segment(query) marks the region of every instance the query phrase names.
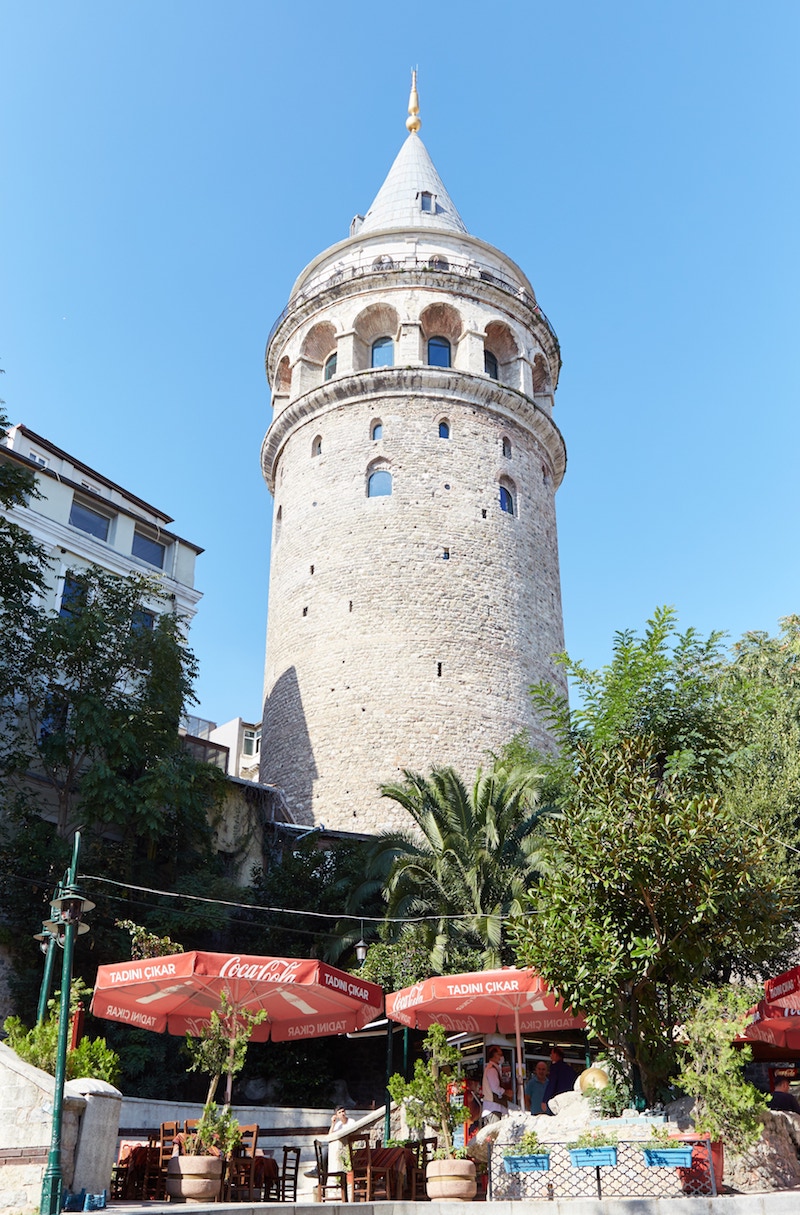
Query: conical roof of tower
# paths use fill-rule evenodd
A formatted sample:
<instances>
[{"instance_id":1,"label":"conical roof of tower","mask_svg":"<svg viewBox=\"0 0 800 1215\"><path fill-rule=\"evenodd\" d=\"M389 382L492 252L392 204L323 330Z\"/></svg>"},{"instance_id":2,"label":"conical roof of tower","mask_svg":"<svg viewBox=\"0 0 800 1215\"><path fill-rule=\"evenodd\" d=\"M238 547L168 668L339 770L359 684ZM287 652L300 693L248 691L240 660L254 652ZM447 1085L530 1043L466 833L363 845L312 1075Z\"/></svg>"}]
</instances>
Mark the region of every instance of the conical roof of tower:
<instances>
[{"instance_id":1,"label":"conical roof of tower","mask_svg":"<svg viewBox=\"0 0 800 1215\"><path fill-rule=\"evenodd\" d=\"M416 132L412 132L405 141L359 229L359 235L389 229L417 228L466 234L467 230L440 177L421 138ZM423 210L421 194L430 194L432 198L431 210Z\"/></svg>"}]
</instances>

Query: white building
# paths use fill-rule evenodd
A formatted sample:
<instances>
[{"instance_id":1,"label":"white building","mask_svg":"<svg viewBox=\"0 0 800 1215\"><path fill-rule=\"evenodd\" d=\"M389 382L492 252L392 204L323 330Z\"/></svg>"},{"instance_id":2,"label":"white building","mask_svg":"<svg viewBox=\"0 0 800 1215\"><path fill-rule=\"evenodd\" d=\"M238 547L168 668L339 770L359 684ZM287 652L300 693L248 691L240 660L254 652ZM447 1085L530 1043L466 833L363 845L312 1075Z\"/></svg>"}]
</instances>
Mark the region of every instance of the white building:
<instances>
[{"instance_id":1,"label":"white building","mask_svg":"<svg viewBox=\"0 0 800 1215\"><path fill-rule=\"evenodd\" d=\"M46 606L56 610L61 606L67 572L95 566L117 575L144 574L156 579L179 615L190 622L202 593L194 589L195 559L204 550L167 529L173 519L21 424L13 426L0 441L0 458L16 461L35 472L39 498L32 497L26 505L6 512L8 518L32 534L45 549L50 560Z\"/></svg>"}]
</instances>

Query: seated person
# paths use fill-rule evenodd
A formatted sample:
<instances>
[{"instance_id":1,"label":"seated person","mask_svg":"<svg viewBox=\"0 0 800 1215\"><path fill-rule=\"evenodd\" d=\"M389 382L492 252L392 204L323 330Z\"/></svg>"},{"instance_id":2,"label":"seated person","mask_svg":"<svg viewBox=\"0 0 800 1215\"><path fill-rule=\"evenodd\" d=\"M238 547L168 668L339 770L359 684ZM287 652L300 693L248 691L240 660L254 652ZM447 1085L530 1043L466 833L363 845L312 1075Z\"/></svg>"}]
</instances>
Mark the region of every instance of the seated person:
<instances>
[{"instance_id":1,"label":"seated person","mask_svg":"<svg viewBox=\"0 0 800 1215\"><path fill-rule=\"evenodd\" d=\"M775 1088L771 1096L769 1108L776 1111L793 1112L800 1115L800 1102L789 1090L789 1077L778 1077L775 1082Z\"/></svg>"}]
</instances>

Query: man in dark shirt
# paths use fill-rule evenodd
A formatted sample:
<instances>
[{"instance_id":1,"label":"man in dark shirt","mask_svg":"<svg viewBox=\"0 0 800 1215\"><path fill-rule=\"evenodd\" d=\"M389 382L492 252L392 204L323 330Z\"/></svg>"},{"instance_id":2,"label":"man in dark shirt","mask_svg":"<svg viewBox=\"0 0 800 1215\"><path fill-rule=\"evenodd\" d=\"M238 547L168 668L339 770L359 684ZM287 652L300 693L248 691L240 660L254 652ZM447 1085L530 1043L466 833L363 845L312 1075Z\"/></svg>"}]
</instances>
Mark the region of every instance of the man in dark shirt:
<instances>
[{"instance_id":1,"label":"man in dark shirt","mask_svg":"<svg viewBox=\"0 0 800 1215\"><path fill-rule=\"evenodd\" d=\"M793 1112L800 1115L800 1102L789 1091L789 1077L778 1077L775 1082L775 1088L770 1101L770 1108L778 1111Z\"/></svg>"},{"instance_id":2,"label":"man in dark shirt","mask_svg":"<svg viewBox=\"0 0 800 1215\"><path fill-rule=\"evenodd\" d=\"M554 1096L573 1090L576 1078L576 1073L564 1060L563 1051L555 1045L550 1051L551 1067L542 1102L542 1112L552 1114L548 1104Z\"/></svg>"}]
</instances>

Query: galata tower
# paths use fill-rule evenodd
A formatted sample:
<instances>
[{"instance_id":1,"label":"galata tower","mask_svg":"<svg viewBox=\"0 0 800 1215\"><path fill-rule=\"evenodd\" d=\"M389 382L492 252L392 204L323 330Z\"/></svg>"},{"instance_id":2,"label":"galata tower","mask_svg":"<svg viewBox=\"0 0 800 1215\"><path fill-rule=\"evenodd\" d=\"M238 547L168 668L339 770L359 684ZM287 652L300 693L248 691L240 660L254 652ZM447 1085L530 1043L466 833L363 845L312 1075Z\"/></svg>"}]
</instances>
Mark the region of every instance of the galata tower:
<instances>
[{"instance_id":1,"label":"galata tower","mask_svg":"<svg viewBox=\"0 0 800 1215\"><path fill-rule=\"evenodd\" d=\"M379 784L400 780L402 768L428 773L434 765L454 765L469 786L487 755L527 728L535 745L547 745L546 733L533 712L528 687L541 679L565 686L552 655L564 648L554 497L567 465L564 441L552 417L560 360L558 341L525 274L503 252L469 234L421 139L418 96L414 74L405 141L366 215L353 218L349 236L320 254L300 274L267 342L266 366L274 413L262 447L262 471L274 501L260 780L282 787L295 822L363 833L405 824L405 811L379 794Z\"/></svg>"}]
</instances>

